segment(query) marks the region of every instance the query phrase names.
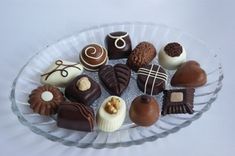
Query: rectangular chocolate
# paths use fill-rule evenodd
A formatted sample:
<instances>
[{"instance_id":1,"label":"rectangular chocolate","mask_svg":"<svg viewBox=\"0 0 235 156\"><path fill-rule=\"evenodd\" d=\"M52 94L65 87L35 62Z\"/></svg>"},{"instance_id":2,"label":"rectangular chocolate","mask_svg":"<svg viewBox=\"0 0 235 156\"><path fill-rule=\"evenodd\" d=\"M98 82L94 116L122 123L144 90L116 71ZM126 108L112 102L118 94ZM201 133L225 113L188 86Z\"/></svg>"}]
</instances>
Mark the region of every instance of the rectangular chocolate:
<instances>
[{"instance_id":1,"label":"rectangular chocolate","mask_svg":"<svg viewBox=\"0 0 235 156\"><path fill-rule=\"evenodd\" d=\"M193 102L195 89L191 88L185 88L187 89L182 89L164 90L163 93L164 93L163 100L163 104L162 113L161 113L163 116L167 114L174 114L187 113L191 114L194 112L193 109Z\"/></svg>"}]
</instances>

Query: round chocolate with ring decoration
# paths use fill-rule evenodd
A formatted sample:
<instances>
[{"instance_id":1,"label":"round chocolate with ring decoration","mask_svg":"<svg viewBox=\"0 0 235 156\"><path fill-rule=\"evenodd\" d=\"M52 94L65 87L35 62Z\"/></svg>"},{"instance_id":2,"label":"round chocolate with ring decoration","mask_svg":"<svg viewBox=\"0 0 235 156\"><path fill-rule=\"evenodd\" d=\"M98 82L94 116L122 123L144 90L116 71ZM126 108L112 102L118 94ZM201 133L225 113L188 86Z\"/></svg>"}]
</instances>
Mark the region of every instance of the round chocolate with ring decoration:
<instances>
[{"instance_id":1,"label":"round chocolate with ring decoration","mask_svg":"<svg viewBox=\"0 0 235 156\"><path fill-rule=\"evenodd\" d=\"M113 32L108 34L105 39L105 42L108 52L109 59L116 59L127 58L130 54L132 50L131 40L129 34L126 32L120 31L116 31L118 32Z\"/></svg>"}]
</instances>

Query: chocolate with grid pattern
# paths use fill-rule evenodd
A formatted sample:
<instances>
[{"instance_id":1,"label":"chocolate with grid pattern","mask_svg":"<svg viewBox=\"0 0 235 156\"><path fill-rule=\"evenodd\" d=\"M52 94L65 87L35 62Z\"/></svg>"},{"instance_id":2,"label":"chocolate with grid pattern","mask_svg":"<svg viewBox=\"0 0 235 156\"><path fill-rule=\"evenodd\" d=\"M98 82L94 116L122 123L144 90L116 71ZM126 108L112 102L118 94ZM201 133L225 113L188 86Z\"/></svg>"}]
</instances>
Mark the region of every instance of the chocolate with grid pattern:
<instances>
[{"instance_id":1,"label":"chocolate with grid pattern","mask_svg":"<svg viewBox=\"0 0 235 156\"><path fill-rule=\"evenodd\" d=\"M171 114L178 114L187 113L191 114L194 112L193 109L193 102L195 89L191 88L187 88L186 89L182 89L164 90L163 92L164 94L163 98L163 102L162 115Z\"/></svg>"},{"instance_id":2,"label":"chocolate with grid pattern","mask_svg":"<svg viewBox=\"0 0 235 156\"><path fill-rule=\"evenodd\" d=\"M123 64L116 64L115 66L107 65L101 67L98 73L99 77L101 81L105 87L105 88L111 95L115 95L120 96L127 87L129 83L131 74L131 70L130 69L127 65Z\"/></svg>"}]
</instances>

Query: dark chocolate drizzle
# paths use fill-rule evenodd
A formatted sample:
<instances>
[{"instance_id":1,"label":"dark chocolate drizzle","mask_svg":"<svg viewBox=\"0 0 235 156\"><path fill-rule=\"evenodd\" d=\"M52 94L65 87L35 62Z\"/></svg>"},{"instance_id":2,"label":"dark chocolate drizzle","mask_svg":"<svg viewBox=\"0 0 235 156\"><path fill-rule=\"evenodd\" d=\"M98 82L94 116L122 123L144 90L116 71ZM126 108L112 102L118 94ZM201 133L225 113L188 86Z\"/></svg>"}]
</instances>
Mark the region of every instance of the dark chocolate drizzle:
<instances>
[{"instance_id":1,"label":"dark chocolate drizzle","mask_svg":"<svg viewBox=\"0 0 235 156\"><path fill-rule=\"evenodd\" d=\"M168 55L172 57L175 57L180 56L183 51L183 49L181 45L179 43L173 42L174 43L170 43L166 45L164 49L167 54Z\"/></svg>"},{"instance_id":2,"label":"dark chocolate drizzle","mask_svg":"<svg viewBox=\"0 0 235 156\"><path fill-rule=\"evenodd\" d=\"M55 72L60 71L62 77L67 77L69 73L68 72L66 69L71 67L75 68L79 70L81 70L80 68L75 65L79 65L77 64L71 64L73 65L64 64L62 60L58 60L54 63L58 66L56 68L49 72L42 75L40 76L46 76L45 80L47 80L50 76L52 74ZM61 66L63 66L65 67L61 69L57 69Z\"/></svg>"}]
</instances>

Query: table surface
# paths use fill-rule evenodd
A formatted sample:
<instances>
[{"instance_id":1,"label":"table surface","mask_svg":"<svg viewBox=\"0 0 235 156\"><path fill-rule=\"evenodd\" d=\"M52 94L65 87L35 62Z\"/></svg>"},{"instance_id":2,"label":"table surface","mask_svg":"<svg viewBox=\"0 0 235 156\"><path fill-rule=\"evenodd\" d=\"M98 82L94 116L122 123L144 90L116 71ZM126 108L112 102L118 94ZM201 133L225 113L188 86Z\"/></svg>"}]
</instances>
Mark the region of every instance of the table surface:
<instances>
[{"instance_id":1,"label":"table surface","mask_svg":"<svg viewBox=\"0 0 235 156\"><path fill-rule=\"evenodd\" d=\"M231 0L138 0L99 0L95 1L89 0L80 1L76 0L33 0L29 1L23 0L0 0L0 69L1 73L0 80L0 98L1 102L0 113L0 143L1 155L28 155L33 156L46 155L80 155L84 156L89 155L97 155L95 156L110 155L162 155L166 156L171 155L177 156L186 155L220 156L221 155L232 156L235 151L235 126L234 122L235 116L235 106L232 100L232 93L235 89L235 74L233 68L235 32L235 1ZM50 141L43 137L33 133L26 127L20 124L17 118L11 111L11 103L9 99L9 94L11 89L11 85L18 71L31 56L47 45L55 42L59 39L77 32L82 29L97 25L116 22L125 22L135 21L161 23L177 28L190 33L194 36L203 40L211 47L218 50L218 54L222 63L225 77L223 81L223 87L219 94L218 98L212 105L211 109L200 118L187 127L178 132L161 139L135 146L112 149L101 149L99 150L90 148L84 149L73 147L68 147L58 143Z\"/></svg>"}]
</instances>

